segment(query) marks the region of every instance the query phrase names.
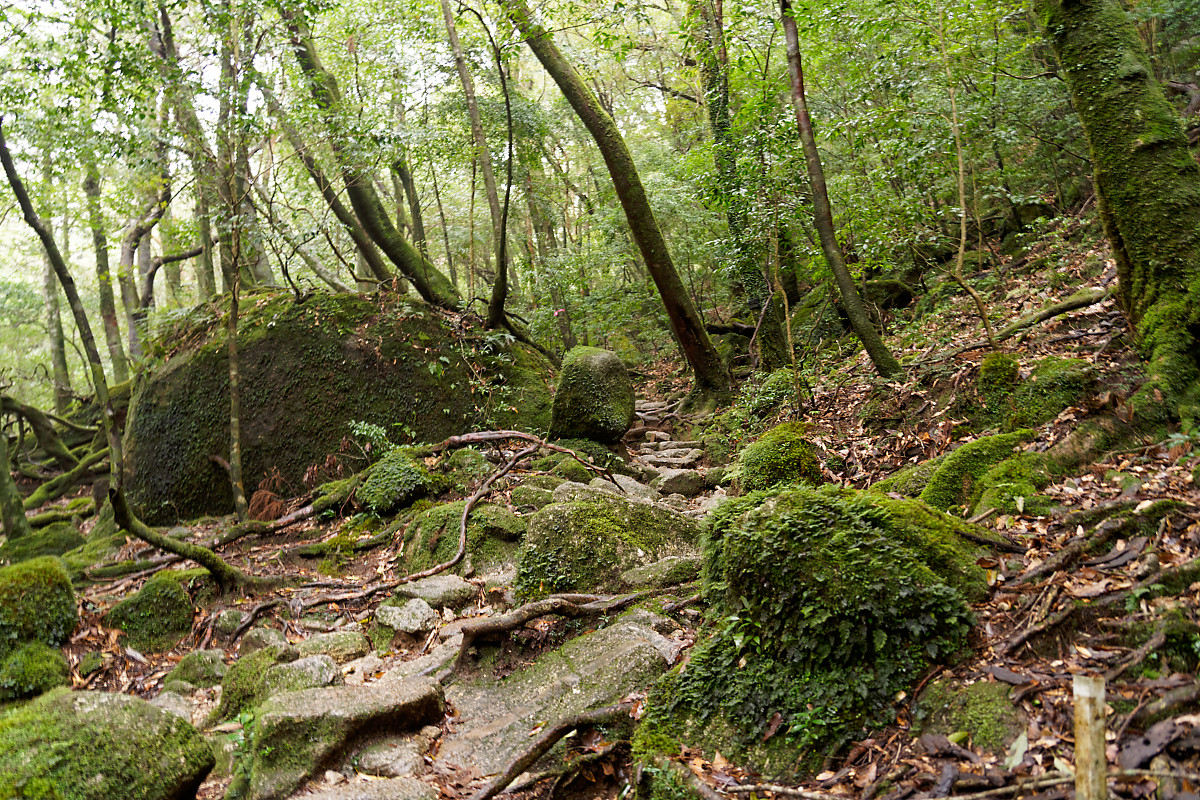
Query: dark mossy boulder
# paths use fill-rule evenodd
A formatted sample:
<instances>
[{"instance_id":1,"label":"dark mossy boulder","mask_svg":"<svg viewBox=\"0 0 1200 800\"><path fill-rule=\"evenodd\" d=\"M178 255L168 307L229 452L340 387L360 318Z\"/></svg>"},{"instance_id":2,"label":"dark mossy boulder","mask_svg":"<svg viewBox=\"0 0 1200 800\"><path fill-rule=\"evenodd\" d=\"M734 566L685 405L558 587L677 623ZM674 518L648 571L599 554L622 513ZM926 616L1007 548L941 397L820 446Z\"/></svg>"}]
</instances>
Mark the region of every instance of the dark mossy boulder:
<instances>
[{"instance_id":1,"label":"dark mossy boulder","mask_svg":"<svg viewBox=\"0 0 1200 800\"><path fill-rule=\"evenodd\" d=\"M82 546L87 542L70 521L60 521L34 530L28 535L14 540L10 540L0 547L0 559L13 564L44 556L58 556Z\"/></svg>"},{"instance_id":2,"label":"dark mossy boulder","mask_svg":"<svg viewBox=\"0 0 1200 800\"><path fill-rule=\"evenodd\" d=\"M557 592L620 591L621 574L636 567L646 566L670 556L695 555L700 525L690 518L661 506L633 501L598 491L585 499L548 505L530 517L528 529L520 551L515 589L521 598L534 598Z\"/></svg>"},{"instance_id":3,"label":"dark mossy boulder","mask_svg":"<svg viewBox=\"0 0 1200 800\"><path fill-rule=\"evenodd\" d=\"M121 601L104 616L105 624L125 632L124 643L142 652L162 652L173 648L191 629L193 618L193 601L180 574L167 571L152 576L136 594Z\"/></svg>"},{"instance_id":4,"label":"dark mossy boulder","mask_svg":"<svg viewBox=\"0 0 1200 800\"><path fill-rule=\"evenodd\" d=\"M704 587L716 626L694 649L685 669L673 672L655 688L633 746L639 758L679 751L680 743L720 752L771 777L789 777L818 768L826 757L870 726L893 723L896 693L911 690L932 664L952 661L963 651L971 621L968 603L986 595L986 575L974 562L986 551L959 535L975 528L915 501L832 487L786 489L776 493L759 492L723 504L714 512L705 545Z\"/></svg>"},{"instance_id":5,"label":"dark mossy boulder","mask_svg":"<svg viewBox=\"0 0 1200 800\"><path fill-rule=\"evenodd\" d=\"M797 422L788 422L775 427L744 449L740 459L738 484L743 490L750 491L768 488L776 484L801 482L816 484L823 481L814 444L804 437L808 426Z\"/></svg>"},{"instance_id":6,"label":"dark mossy boulder","mask_svg":"<svg viewBox=\"0 0 1200 800\"><path fill-rule=\"evenodd\" d=\"M288 295L248 297L239 324L242 457L246 485L252 488L274 468L292 486L299 486L307 469L337 452L351 421L367 422L419 442L434 442L478 426L546 429L550 422L550 368L542 358L521 344L507 344L481 331L456 329L431 309L387 295L371 298L342 294L314 296L299 305ZM165 353L165 360L136 385L126 428L127 489L130 500L151 524L233 510L228 477L208 456L227 454L229 418L227 342L224 323L202 307L150 344L152 352Z\"/></svg>"},{"instance_id":7,"label":"dark mossy boulder","mask_svg":"<svg viewBox=\"0 0 1200 800\"><path fill-rule=\"evenodd\" d=\"M1033 438L1034 432L1030 430L1018 430L1014 432L983 437L964 444L946 455L920 494L920 499L934 508L945 510L964 503L972 496L976 483L995 465L1009 458L1021 444Z\"/></svg>"},{"instance_id":8,"label":"dark mossy boulder","mask_svg":"<svg viewBox=\"0 0 1200 800\"><path fill-rule=\"evenodd\" d=\"M467 548L463 561L453 570L459 574L469 574L480 571L485 572L512 566L516 562L517 548L516 543L524 533L527 521L504 507L481 502L473 507L467 523ZM423 570L453 558L457 551L460 538L460 524L465 500L439 505L418 513L408 526L405 538L403 553L407 570L411 572Z\"/></svg>"},{"instance_id":9,"label":"dark mossy boulder","mask_svg":"<svg viewBox=\"0 0 1200 800\"><path fill-rule=\"evenodd\" d=\"M904 308L910 304L916 295L911 287L902 281L894 279L874 279L865 281L863 289L863 296L865 300L881 309L888 310Z\"/></svg>"},{"instance_id":10,"label":"dark mossy boulder","mask_svg":"<svg viewBox=\"0 0 1200 800\"><path fill-rule=\"evenodd\" d=\"M32 641L19 645L0 665L0 700L14 700L36 696L57 687L70 684L70 669L62 653L57 649L40 642Z\"/></svg>"},{"instance_id":11,"label":"dark mossy boulder","mask_svg":"<svg viewBox=\"0 0 1200 800\"><path fill-rule=\"evenodd\" d=\"M616 354L602 349L582 346L571 349L565 357L553 403L550 435L554 438L578 438L604 442L617 442L629 428L634 416L634 393L627 369Z\"/></svg>"},{"instance_id":12,"label":"dark mossy boulder","mask_svg":"<svg viewBox=\"0 0 1200 800\"><path fill-rule=\"evenodd\" d=\"M0 797L57 798L64 800L110 800L115 797L136 800L180 800L193 797L214 764L212 749L200 733L184 720L141 699L124 694L101 692L74 692L61 688L0 716Z\"/></svg>"},{"instance_id":13,"label":"dark mossy boulder","mask_svg":"<svg viewBox=\"0 0 1200 800\"><path fill-rule=\"evenodd\" d=\"M0 569L0 658L6 658L20 643L37 642L56 648L65 642L75 627L78 619L75 597L70 580L58 558L46 556L6 567Z\"/></svg>"},{"instance_id":14,"label":"dark mossy boulder","mask_svg":"<svg viewBox=\"0 0 1200 800\"><path fill-rule=\"evenodd\" d=\"M375 514L385 514L399 510L424 497L439 494L448 484L444 476L433 473L406 448L396 448L372 467L369 477L357 491L357 500Z\"/></svg>"}]
</instances>

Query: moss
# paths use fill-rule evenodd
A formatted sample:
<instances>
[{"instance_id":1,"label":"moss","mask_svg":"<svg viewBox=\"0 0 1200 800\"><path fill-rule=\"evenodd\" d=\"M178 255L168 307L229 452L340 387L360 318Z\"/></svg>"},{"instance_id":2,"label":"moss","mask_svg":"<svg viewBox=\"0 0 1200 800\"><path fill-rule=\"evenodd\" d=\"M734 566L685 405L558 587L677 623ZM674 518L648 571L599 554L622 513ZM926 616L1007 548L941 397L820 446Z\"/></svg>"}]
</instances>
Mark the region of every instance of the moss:
<instances>
[{"instance_id":1,"label":"moss","mask_svg":"<svg viewBox=\"0 0 1200 800\"><path fill-rule=\"evenodd\" d=\"M1011 456L1017 446L1033 437L1033 430L1019 430L1014 432L984 437L965 444L948 454L929 480L928 484L921 493L920 499L936 509L946 510L963 503L971 496L977 482L996 464Z\"/></svg>"},{"instance_id":2,"label":"moss","mask_svg":"<svg viewBox=\"0 0 1200 800\"><path fill-rule=\"evenodd\" d=\"M171 681L183 681L198 687L207 687L219 684L226 673L227 669L223 659L224 653L219 650L199 650L186 654L176 666L164 679L164 683Z\"/></svg>"},{"instance_id":3,"label":"moss","mask_svg":"<svg viewBox=\"0 0 1200 800\"><path fill-rule=\"evenodd\" d=\"M553 438L579 438L605 442L617 442L628 429L634 417L634 396L632 384L625 366L615 354L597 347L573 347L565 356L553 405L550 432Z\"/></svg>"},{"instance_id":4,"label":"moss","mask_svg":"<svg viewBox=\"0 0 1200 800\"><path fill-rule=\"evenodd\" d=\"M104 666L106 659L102 653L92 651L85 653L80 657L77 668L80 675L86 677Z\"/></svg>"},{"instance_id":5,"label":"moss","mask_svg":"<svg viewBox=\"0 0 1200 800\"><path fill-rule=\"evenodd\" d=\"M1053 419L1068 406L1083 405L1096 388L1096 370L1089 362L1078 359L1049 357L1039 362L1033 367L1031 377L1016 388L1011 397L1012 412L1007 419L1006 425L1009 430L1038 425Z\"/></svg>"},{"instance_id":6,"label":"moss","mask_svg":"<svg viewBox=\"0 0 1200 800\"><path fill-rule=\"evenodd\" d=\"M30 535L14 540L10 540L0 547L0 558L10 563L17 563L44 556L58 556L85 544L86 540L78 532L72 523L64 521L54 523L33 531Z\"/></svg>"},{"instance_id":7,"label":"moss","mask_svg":"<svg viewBox=\"0 0 1200 800\"><path fill-rule=\"evenodd\" d=\"M496 419L526 430L549 427L549 365L522 345L488 341L480 330L453 328L438 316L390 295L368 298L351 295L314 295L301 305L282 295L265 295L248 307L239 327L242 388L244 474L247 485L254 486L274 468L292 486L299 486L310 466L324 464L328 455L337 453L350 420L383 426L414 441L437 441ZM212 317L165 329L157 348L178 347L169 360L138 380L125 431L129 498L150 524L233 510L228 478L207 457L227 449L229 412L227 354L224 328Z\"/></svg>"},{"instance_id":8,"label":"moss","mask_svg":"<svg viewBox=\"0 0 1200 800\"><path fill-rule=\"evenodd\" d=\"M1006 514L1017 513L1017 497L1023 498L1021 513L1033 515L1045 513L1053 504L1049 499L1037 496L1037 492L1052 483L1050 461L1044 453L1023 452L1006 459L988 470L975 485L972 496L971 509L972 514L991 508Z\"/></svg>"},{"instance_id":9,"label":"moss","mask_svg":"<svg viewBox=\"0 0 1200 800\"><path fill-rule=\"evenodd\" d=\"M514 590L520 598L535 598L562 591L593 591L620 588L620 574L629 569L674 555L689 555L699 536L699 527L690 519L661 508L616 497L597 495L577 502L553 504L545 507L529 518L529 528L521 548Z\"/></svg>"},{"instance_id":10,"label":"moss","mask_svg":"<svg viewBox=\"0 0 1200 800\"><path fill-rule=\"evenodd\" d=\"M907 497L918 497L928 484L931 478L946 456L942 455L925 461L905 467L893 473L870 487L871 491L883 493L894 493L903 495Z\"/></svg>"},{"instance_id":11,"label":"moss","mask_svg":"<svg viewBox=\"0 0 1200 800\"><path fill-rule=\"evenodd\" d=\"M111 505L106 498L97 515L96 522L83 545L63 555L61 560L74 581L82 580L85 570L95 564L110 560L125 542L124 534L117 527Z\"/></svg>"},{"instance_id":12,"label":"moss","mask_svg":"<svg viewBox=\"0 0 1200 800\"><path fill-rule=\"evenodd\" d=\"M432 473L405 448L397 448L389 453L372 468L370 475L357 492L358 499L365 507L378 514L390 513L410 505L419 498L435 495L443 491L447 483L444 477Z\"/></svg>"},{"instance_id":13,"label":"moss","mask_svg":"<svg viewBox=\"0 0 1200 800\"><path fill-rule=\"evenodd\" d=\"M105 624L123 630L125 634L124 642L137 650L147 652L162 652L173 648L191 629L193 618L193 606L191 597L180 579L169 572L162 572L151 577L138 593L121 601L104 616Z\"/></svg>"},{"instance_id":14,"label":"moss","mask_svg":"<svg viewBox=\"0 0 1200 800\"><path fill-rule=\"evenodd\" d=\"M466 555L455 571L461 574L469 569L486 570L512 564L516 557L516 546L511 542L522 533L524 522L506 509L484 503L476 505L468 519ZM418 571L449 560L457 553L460 535L460 523L465 500L436 506L415 516L406 533L403 554L408 571Z\"/></svg>"},{"instance_id":15,"label":"moss","mask_svg":"<svg viewBox=\"0 0 1200 800\"><path fill-rule=\"evenodd\" d=\"M118 797L143 799L192 796L214 763L211 748L191 725L136 698L92 692L80 694L59 688L0 716L0 797L19 797L64 800L105 800Z\"/></svg>"},{"instance_id":16,"label":"moss","mask_svg":"<svg viewBox=\"0 0 1200 800\"><path fill-rule=\"evenodd\" d=\"M738 758L770 775L787 775L818 767L825 756L870 725L892 722L894 693L910 689L931 664L954 659L964 647L971 618L965 598L982 596L987 587L982 571L973 563L983 550L960 539L961 523L911 500L894 500L871 493L825 487L820 489L794 488L774 493L759 492L724 504L714 513L705 544L705 591L718 621L710 637L696 646L685 671L674 675L653 693L647 718L669 726L667 733ZM781 718L776 735L763 745L763 733L777 713Z\"/></svg>"},{"instance_id":17,"label":"moss","mask_svg":"<svg viewBox=\"0 0 1200 800\"><path fill-rule=\"evenodd\" d=\"M569 455L560 455L551 469L549 474L574 482L586 483L592 479L593 473Z\"/></svg>"},{"instance_id":18,"label":"moss","mask_svg":"<svg viewBox=\"0 0 1200 800\"><path fill-rule=\"evenodd\" d=\"M553 491L522 484L512 489L511 496L513 504L519 508L531 507L539 509L551 503L553 496Z\"/></svg>"},{"instance_id":19,"label":"moss","mask_svg":"<svg viewBox=\"0 0 1200 800\"><path fill-rule=\"evenodd\" d=\"M1011 354L997 352L987 355L981 363L977 383L979 394L983 399L987 410L992 415L1005 415L1011 410L1013 393L1020 382L1020 361Z\"/></svg>"},{"instance_id":20,"label":"moss","mask_svg":"<svg viewBox=\"0 0 1200 800\"><path fill-rule=\"evenodd\" d=\"M743 489L750 491L768 488L779 483L805 482L816 484L822 481L819 463L815 455L814 445L803 437L808 428L803 423L789 422L773 428L744 450L740 460L740 484Z\"/></svg>"},{"instance_id":21,"label":"moss","mask_svg":"<svg viewBox=\"0 0 1200 800\"><path fill-rule=\"evenodd\" d=\"M0 700L6 701L37 696L54 688L70 684L70 669L60 650L39 642L28 642L21 645L6 658L0 668Z\"/></svg>"},{"instance_id":22,"label":"moss","mask_svg":"<svg viewBox=\"0 0 1200 800\"><path fill-rule=\"evenodd\" d=\"M487 460L481 452L473 448L460 448L449 455L440 466L441 471L446 474L449 485L456 491L465 494L489 476L495 471L495 467Z\"/></svg>"},{"instance_id":23,"label":"moss","mask_svg":"<svg viewBox=\"0 0 1200 800\"><path fill-rule=\"evenodd\" d=\"M77 612L75 598L70 581L60 561L52 557L43 557L0 569L0 657L5 657L21 642L38 642L55 647L64 643L77 624Z\"/></svg>"},{"instance_id":24,"label":"moss","mask_svg":"<svg viewBox=\"0 0 1200 800\"><path fill-rule=\"evenodd\" d=\"M1010 687L999 683L979 682L968 685L953 684L945 680L935 680L922 693L914 715L919 731L947 735L964 731L970 735L970 742L975 747L994 754L1003 754L1026 726L1020 709L1014 708L1009 696Z\"/></svg>"},{"instance_id":25,"label":"moss","mask_svg":"<svg viewBox=\"0 0 1200 800\"><path fill-rule=\"evenodd\" d=\"M210 724L235 717L243 711L257 706L266 699L266 691L265 680L267 671L290 654L294 659L296 651L277 646L268 646L241 657L228 668L221 683L222 689L219 703L210 716L209 720Z\"/></svg>"}]
</instances>

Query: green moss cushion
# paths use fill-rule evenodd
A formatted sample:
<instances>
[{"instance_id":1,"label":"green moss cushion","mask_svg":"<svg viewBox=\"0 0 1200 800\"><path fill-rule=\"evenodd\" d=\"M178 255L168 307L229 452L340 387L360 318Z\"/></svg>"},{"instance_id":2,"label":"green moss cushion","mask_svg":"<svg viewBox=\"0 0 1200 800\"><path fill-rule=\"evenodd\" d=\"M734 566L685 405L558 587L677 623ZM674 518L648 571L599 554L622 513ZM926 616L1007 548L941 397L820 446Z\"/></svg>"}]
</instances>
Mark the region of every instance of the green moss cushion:
<instances>
[{"instance_id":1,"label":"green moss cushion","mask_svg":"<svg viewBox=\"0 0 1200 800\"><path fill-rule=\"evenodd\" d=\"M56 647L64 643L77 624L77 613L75 596L65 569L57 558L46 556L0 569L0 657L6 657L18 643L33 641Z\"/></svg>"},{"instance_id":2,"label":"green moss cushion","mask_svg":"<svg viewBox=\"0 0 1200 800\"><path fill-rule=\"evenodd\" d=\"M740 462L740 486L747 491L766 489L779 483L804 482L814 484L822 482L819 462L816 457L814 445L803 437L807 427L803 423L789 422L780 425L770 430L743 451Z\"/></svg>"}]
</instances>

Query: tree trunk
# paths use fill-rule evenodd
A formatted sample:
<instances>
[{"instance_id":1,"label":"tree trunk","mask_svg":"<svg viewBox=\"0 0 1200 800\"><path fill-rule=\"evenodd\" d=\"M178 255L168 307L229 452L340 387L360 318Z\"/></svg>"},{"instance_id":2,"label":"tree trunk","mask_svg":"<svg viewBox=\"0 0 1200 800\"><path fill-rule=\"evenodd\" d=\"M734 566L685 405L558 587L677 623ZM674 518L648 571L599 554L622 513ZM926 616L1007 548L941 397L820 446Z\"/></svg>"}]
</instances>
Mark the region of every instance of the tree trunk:
<instances>
[{"instance_id":1,"label":"tree trunk","mask_svg":"<svg viewBox=\"0 0 1200 800\"><path fill-rule=\"evenodd\" d=\"M791 364L790 350L783 328L783 310L764 274L764 249L749 233L749 217L741 192L742 186L737 164L738 147L731 137L730 100L728 60L723 28L723 1L719 0L709 9L706 0L693 3L700 27L696 40L697 54L704 86L704 98L713 142L714 164L717 175L716 193L725 210L730 237L734 246L734 279L745 293L750 309L762 317L756 339L760 356L760 368L768 372Z\"/></svg>"},{"instance_id":2,"label":"tree trunk","mask_svg":"<svg viewBox=\"0 0 1200 800\"><path fill-rule=\"evenodd\" d=\"M803 70L795 21L789 0L780 0L781 15L787 43L787 53L791 83L791 95L810 180L814 210L814 224L817 229L823 252L838 285L843 305L853 330L860 340L879 374L886 378L897 376L903 371L898 362L885 345L870 319L847 267L836 233L822 165L806 103Z\"/></svg>"},{"instance_id":3,"label":"tree trunk","mask_svg":"<svg viewBox=\"0 0 1200 800\"><path fill-rule=\"evenodd\" d=\"M458 36L452 11L448 0L441 0L441 9L468 111L477 160L481 172L492 225L493 247L497 260L497 271L487 315L486 325L490 328L500 327L503 323L503 306L507 294L508 266L507 254L502 245L505 233L501 207L491 158L476 98L473 80L467 65Z\"/></svg>"},{"instance_id":4,"label":"tree trunk","mask_svg":"<svg viewBox=\"0 0 1200 800\"><path fill-rule=\"evenodd\" d=\"M449 239L448 228L436 175L436 167L431 163L430 168L431 178L441 226L445 254L452 285L458 287L458 279L456 267L452 256Z\"/></svg>"},{"instance_id":5,"label":"tree trunk","mask_svg":"<svg viewBox=\"0 0 1200 800\"><path fill-rule=\"evenodd\" d=\"M239 366L237 338L237 325L239 306L239 289L238 274L235 272L231 293L227 332L228 342L230 405L230 432L229 473L236 513L240 522L245 522L247 517L247 503L244 486L242 468L240 423L241 417Z\"/></svg>"},{"instance_id":6,"label":"tree trunk","mask_svg":"<svg viewBox=\"0 0 1200 800\"><path fill-rule=\"evenodd\" d=\"M101 319L111 363L114 383L122 383L129 379L128 364L125 356L117 314L108 257L108 244L103 216L100 203L101 193L99 172L93 157L87 164L83 187L87 201L95 258Z\"/></svg>"},{"instance_id":7,"label":"tree trunk","mask_svg":"<svg viewBox=\"0 0 1200 800\"><path fill-rule=\"evenodd\" d=\"M3 530L9 540L15 540L28 535L31 529L25 514L22 500L12 477L7 433L0 428L0 519L3 523Z\"/></svg>"},{"instance_id":8,"label":"tree trunk","mask_svg":"<svg viewBox=\"0 0 1200 800\"><path fill-rule=\"evenodd\" d=\"M1200 415L1200 194L1200 168L1193 159L1178 114L1163 94L1119 0L1037 0L1035 6L1060 64L1088 140L1100 216L1118 268L1120 302L1137 330L1140 346L1149 358L1150 380L1135 397L1135 405L1149 420L1177 415L1188 421Z\"/></svg>"},{"instance_id":9,"label":"tree trunk","mask_svg":"<svg viewBox=\"0 0 1200 800\"><path fill-rule=\"evenodd\" d=\"M457 309L459 301L458 293L445 277L406 240L392 222L370 180L353 157L347 142L340 136L341 126L336 116L342 98L335 77L325 69L320 60L307 25L293 9L283 9L282 13L291 33L293 50L299 66L309 85L310 92L331 134L331 147L339 163L348 196L363 228L408 279L427 302L449 309Z\"/></svg>"},{"instance_id":10,"label":"tree trunk","mask_svg":"<svg viewBox=\"0 0 1200 800\"><path fill-rule=\"evenodd\" d=\"M675 337L695 375L694 398L699 405L709 401L726 402L731 390L729 371L705 331L702 320L692 304L672 260L630 153L613 118L607 113L575 70L565 59L543 27L535 22L524 0L501 0L502 6L544 68L551 76L594 139L604 159L634 239L663 302Z\"/></svg>"}]
</instances>

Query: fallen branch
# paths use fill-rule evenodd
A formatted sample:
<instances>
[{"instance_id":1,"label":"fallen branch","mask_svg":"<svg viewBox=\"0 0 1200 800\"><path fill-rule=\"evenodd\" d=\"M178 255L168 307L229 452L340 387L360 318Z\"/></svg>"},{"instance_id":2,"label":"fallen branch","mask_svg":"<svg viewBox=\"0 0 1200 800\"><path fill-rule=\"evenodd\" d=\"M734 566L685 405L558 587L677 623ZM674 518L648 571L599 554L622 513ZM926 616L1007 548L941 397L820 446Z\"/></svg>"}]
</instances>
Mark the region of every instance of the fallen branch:
<instances>
[{"instance_id":1,"label":"fallen branch","mask_svg":"<svg viewBox=\"0 0 1200 800\"><path fill-rule=\"evenodd\" d=\"M634 707L634 703L620 703L614 705L588 711L563 719L552 727L542 732L530 747L513 759L503 771L484 787L473 795L469 800L489 800L502 791L555 745L559 740L579 727L599 724L615 720L628 715Z\"/></svg>"},{"instance_id":2,"label":"fallen branch","mask_svg":"<svg viewBox=\"0 0 1200 800\"><path fill-rule=\"evenodd\" d=\"M765 783L761 784L727 786L724 791L733 794L770 793L801 798L805 800L849 800L849 796L817 792L776 784Z\"/></svg>"},{"instance_id":3,"label":"fallen branch","mask_svg":"<svg viewBox=\"0 0 1200 800\"><path fill-rule=\"evenodd\" d=\"M1021 319L996 334L995 343L999 343L1013 337L1024 330L1063 314L1101 302L1112 293L1109 289L1078 292L1062 302L1040 310ZM936 360L943 360L969 351L994 346L989 342L984 340L974 342L936 356Z\"/></svg>"},{"instance_id":4,"label":"fallen branch","mask_svg":"<svg viewBox=\"0 0 1200 800\"><path fill-rule=\"evenodd\" d=\"M1130 668L1139 664L1152 652L1156 652L1166 643L1166 623L1160 621L1148 640L1126 659L1105 673L1104 677L1106 681L1112 682Z\"/></svg>"},{"instance_id":5,"label":"fallen branch","mask_svg":"<svg viewBox=\"0 0 1200 800\"><path fill-rule=\"evenodd\" d=\"M643 591L622 596L614 597L583 595L557 595L533 602L502 615L474 619L461 626L462 642L454 668L458 669L465 660L467 650L477 638L509 632L523 626L531 620L549 615L558 615L568 617L578 617L611 612L629 605L653 593L652 591Z\"/></svg>"}]
</instances>

